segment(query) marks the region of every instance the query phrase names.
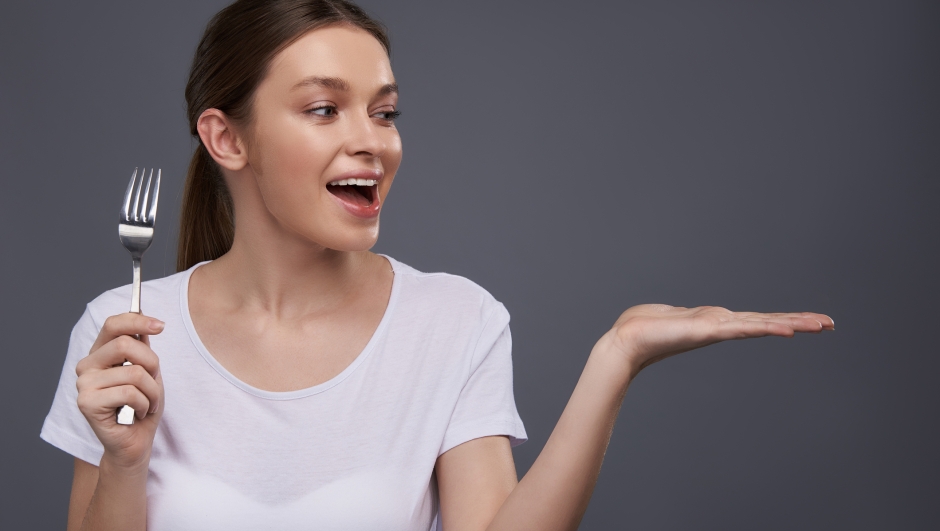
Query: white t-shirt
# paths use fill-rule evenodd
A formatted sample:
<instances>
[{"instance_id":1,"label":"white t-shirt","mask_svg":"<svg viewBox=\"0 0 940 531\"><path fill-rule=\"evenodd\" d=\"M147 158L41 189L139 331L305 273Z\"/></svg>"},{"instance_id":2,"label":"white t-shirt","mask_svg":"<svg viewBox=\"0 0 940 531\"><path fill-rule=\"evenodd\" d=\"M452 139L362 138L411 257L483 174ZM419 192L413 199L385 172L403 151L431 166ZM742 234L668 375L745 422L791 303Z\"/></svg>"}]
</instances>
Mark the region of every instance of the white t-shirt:
<instances>
[{"instance_id":1,"label":"white t-shirt","mask_svg":"<svg viewBox=\"0 0 940 531\"><path fill-rule=\"evenodd\" d=\"M515 446L527 438L513 399L509 312L484 289L463 277L440 273L423 273L386 256L394 269L394 279L386 312L368 345L348 367L330 381L299 391L273 392L257 389L237 379L211 356L196 333L188 309L188 282L194 268L142 285L144 312L167 323L164 332L151 338L151 346L160 358L165 391L165 410L154 441L147 486L149 531L223 530L425 530L439 528L437 489L433 473L437 457L458 444L483 436L506 435ZM88 353L105 319L130 308L130 286L106 292L90 303L73 330L57 392L40 434L45 441L91 464L99 464L103 448L77 406L76 363Z\"/></svg>"}]
</instances>

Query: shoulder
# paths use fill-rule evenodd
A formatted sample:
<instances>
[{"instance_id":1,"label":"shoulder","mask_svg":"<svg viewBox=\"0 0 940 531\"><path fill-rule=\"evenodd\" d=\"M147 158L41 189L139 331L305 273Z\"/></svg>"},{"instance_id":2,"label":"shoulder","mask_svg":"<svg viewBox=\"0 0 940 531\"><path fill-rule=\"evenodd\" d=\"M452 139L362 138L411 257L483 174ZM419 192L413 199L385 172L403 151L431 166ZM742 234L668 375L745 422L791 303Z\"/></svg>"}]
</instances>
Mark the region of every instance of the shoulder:
<instances>
[{"instance_id":1,"label":"shoulder","mask_svg":"<svg viewBox=\"0 0 940 531\"><path fill-rule=\"evenodd\" d=\"M507 323L509 318L506 308L487 290L475 282L463 276L442 272L423 272L387 256L392 264L398 284L399 296L411 305L423 308L440 316L447 315L468 317L472 316L484 322L496 314L504 315Z\"/></svg>"},{"instance_id":2,"label":"shoulder","mask_svg":"<svg viewBox=\"0 0 940 531\"><path fill-rule=\"evenodd\" d=\"M178 311L182 284L188 277L191 269L161 278L143 282L141 286L141 307L143 313L154 317L161 318L168 313ZM110 316L128 312L130 308L132 284L127 284L104 292L88 303L86 312L99 330L104 321Z\"/></svg>"}]
</instances>

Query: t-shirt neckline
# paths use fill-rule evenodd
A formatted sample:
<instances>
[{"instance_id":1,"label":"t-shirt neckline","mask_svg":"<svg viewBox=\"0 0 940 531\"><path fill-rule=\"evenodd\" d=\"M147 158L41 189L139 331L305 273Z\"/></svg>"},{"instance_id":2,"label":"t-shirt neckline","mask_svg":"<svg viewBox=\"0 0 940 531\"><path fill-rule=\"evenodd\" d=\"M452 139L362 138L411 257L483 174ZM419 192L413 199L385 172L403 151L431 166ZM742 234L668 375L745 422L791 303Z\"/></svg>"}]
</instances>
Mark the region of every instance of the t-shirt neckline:
<instances>
[{"instance_id":1,"label":"t-shirt neckline","mask_svg":"<svg viewBox=\"0 0 940 531\"><path fill-rule=\"evenodd\" d=\"M383 317L367 344L356 358L341 372L329 380L308 388L282 392L259 389L237 378L216 360L209 352L196 331L189 311L188 290L189 281L194 270L210 261L205 261L196 264L186 271L180 284L180 304L181 316L193 345L205 361L218 373L233 385L251 395L271 400L289 400L302 398L321 393L339 384L353 373L369 356L375 349L380 337L384 334L396 306L400 289L400 264L388 255L377 253L388 260L393 270L393 279L389 299Z\"/></svg>"}]
</instances>

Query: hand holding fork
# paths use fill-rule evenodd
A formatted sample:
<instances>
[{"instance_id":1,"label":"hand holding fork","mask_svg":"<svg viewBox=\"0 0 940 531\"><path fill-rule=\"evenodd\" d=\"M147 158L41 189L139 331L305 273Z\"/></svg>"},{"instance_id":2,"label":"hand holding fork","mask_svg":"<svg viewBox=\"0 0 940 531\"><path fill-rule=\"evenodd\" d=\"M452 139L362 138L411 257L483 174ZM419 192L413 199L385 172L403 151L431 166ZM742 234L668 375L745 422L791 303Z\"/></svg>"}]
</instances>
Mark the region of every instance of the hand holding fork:
<instances>
[{"instance_id":1,"label":"hand holding fork","mask_svg":"<svg viewBox=\"0 0 940 531\"><path fill-rule=\"evenodd\" d=\"M126 191L120 214L119 231L120 241L131 254L133 269L133 283L130 313L140 313L141 267L142 254L151 246L154 232L154 224L159 194L161 170L157 169L156 179L153 178L153 168L145 179L147 172L145 168L138 174L136 167ZM117 416L117 424L130 425L134 424L134 409L126 405L119 409ZM125 361L122 365L130 365L130 361ZM139 335L134 338L140 339Z\"/></svg>"}]
</instances>

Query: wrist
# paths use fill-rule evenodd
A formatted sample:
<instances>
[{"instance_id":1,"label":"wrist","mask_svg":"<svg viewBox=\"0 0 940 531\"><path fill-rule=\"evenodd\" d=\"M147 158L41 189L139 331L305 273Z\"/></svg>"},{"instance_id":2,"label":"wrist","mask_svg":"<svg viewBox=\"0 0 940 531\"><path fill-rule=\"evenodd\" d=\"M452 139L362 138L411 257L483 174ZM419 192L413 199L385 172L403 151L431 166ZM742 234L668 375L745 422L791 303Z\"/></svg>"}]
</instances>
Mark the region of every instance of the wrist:
<instances>
[{"instance_id":1,"label":"wrist","mask_svg":"<svg viewBox=\"0 0 940 531\"><path fill-rule=\"evenodd\" d=\"M635 378L641 368L634 360L634 357L623 351L608 333L603 336L595 345L591 352L588 363L596 366L615 381L625 387Z\"/></svg>"},{"instance_id":2,"label":"wrist","mask_svg":"<svg viewBox=\"0 0 940 531\"><path fill-rule=\"evenodd\" d=\"M99 474L128 480L139 479L143 478L145 481L149 471L150 452L138 459L130 460L112 455L106 451L102 456L99 466Z\"/></svg>"}]
</instances>

